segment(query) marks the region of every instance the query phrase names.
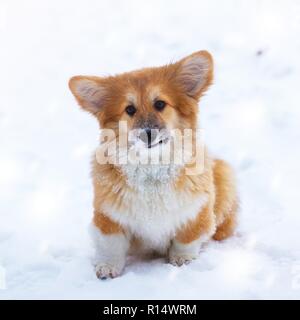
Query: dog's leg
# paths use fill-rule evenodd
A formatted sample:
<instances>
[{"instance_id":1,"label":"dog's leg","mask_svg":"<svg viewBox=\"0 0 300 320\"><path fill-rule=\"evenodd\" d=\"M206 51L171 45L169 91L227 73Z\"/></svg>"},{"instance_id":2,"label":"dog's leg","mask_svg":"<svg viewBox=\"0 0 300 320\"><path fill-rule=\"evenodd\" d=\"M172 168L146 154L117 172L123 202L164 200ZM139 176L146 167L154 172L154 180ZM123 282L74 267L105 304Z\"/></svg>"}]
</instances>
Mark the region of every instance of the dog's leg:
<instances>
[{"instance_id":1,"label":"dog's leg","mask_svg":"<svg viewBox=\"0 0 300 320\"><path fill-rule=\"evenodd\" d=\"M233 234L235 230L237 222L237 213L239 205L235 182L234 174L231 168L225 161L219 160L215 160L214 165L213 174L214 172L214 180L216 197L215 198L214 211L216 218L217 229L213 239L218 240L223 240L227 238Z\"/></svg>"},{"instance_id":2,"label":"dog's leg","mask_svg":"<svg viewBox=\"0 0 300 320\"><path fill-rule=\"evenodd\" d=\"M191 221L186 224L179 230L177 232L175 237L172 241L171 246L169 250L169 262L174 265L180 266L188 263L193 260L197 258L200 250L201 244L209 240L213 236L216 227L215 223L215 219L212 207L209 203L198 215L195 220Z\"/></svg>"},{"instance_id":3,"label":"dog's leg","mask_svg":"<svg viewBox=\"0 0 300 320\"><path fill-rule=\"evenodd\" d=\"M120 275L125 265L126 259L126 255L129 248L129 240L124 233L121 227L106 216L99 212L95 212L94 217L91 228L92 234L95 243L96 249L96 266L95 268L97 277L101 279L105 279L109 277L113 278Z\"/></svg>"}]
</instances>

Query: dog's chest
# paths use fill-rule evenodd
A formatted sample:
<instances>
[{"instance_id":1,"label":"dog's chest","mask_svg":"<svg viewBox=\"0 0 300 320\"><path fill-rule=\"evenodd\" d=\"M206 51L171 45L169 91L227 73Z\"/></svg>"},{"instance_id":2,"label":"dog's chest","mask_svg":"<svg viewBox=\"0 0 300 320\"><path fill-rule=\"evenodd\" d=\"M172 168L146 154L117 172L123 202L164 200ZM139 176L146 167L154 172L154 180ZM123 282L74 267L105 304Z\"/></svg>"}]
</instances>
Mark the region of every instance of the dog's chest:
<instances>
[{"instance_id":1,"label":"dog's chest","mask_svg":"<svg viewBox=\"0 0 300 320\"><path fill-rule=\"evenodd\" d=\"M119 222L129 230L131 234L143 240L143 243L150 248L161 249L165 248L175 235L177 229L188 221L195 218L205 203L207 199L205 195L200 195L196 197L187 192L178 192L175 187L172 179L153 179L148 176L148 178L139 180L129 178L128 182L133 187L123 192L121 205L117 208L105 208L113 219Z\"/></svg>"}]
</instances>

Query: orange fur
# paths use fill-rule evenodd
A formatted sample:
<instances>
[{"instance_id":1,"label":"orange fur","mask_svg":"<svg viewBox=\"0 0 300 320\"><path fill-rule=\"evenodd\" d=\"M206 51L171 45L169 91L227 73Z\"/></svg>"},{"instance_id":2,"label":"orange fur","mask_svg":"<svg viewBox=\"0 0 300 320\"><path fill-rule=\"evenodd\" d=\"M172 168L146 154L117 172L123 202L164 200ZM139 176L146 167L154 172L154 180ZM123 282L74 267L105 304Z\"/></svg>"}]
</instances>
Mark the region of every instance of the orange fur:
<instances>
[{"instance_id":1,"label":"orange fur","mask_svg":"<svg viewBox=\"0 0 300 320\"><path fill-rule=\"evenodd\" d=\"M216 197L214 209L214 212L216 216L217 228L218 226L216 233L214 237L217 240L222 240L232 235L236 226L237 219L236 217L238 209L238 201L237 197L234 177L233 173L231 169L227 163L221 160L216 160L214 164L214 180Z\"/></svg>"},{"instance_id":2,"label":"orange fur","mask_svg":"<svg viewBox=\"0 0 300 320\"><path fill-rule=\"evenodd\" d=\"M186 244L194 241L201 237L203 235L213 232L215 225L213 210L212 206L211 205L207 205L198 215L196 219L187 223L181 229L177 231L176 238L180 243Z\"/></svg>"},{"instance_id":3,"label":"orange fur","mask_svg":"<svg viewBox=\"0 0 300 320\"><path fill-rule=\"evenodd\" d=\"M117 223L116 223L102 213L98 212L94 212L93 222L95 226L99 228L104 234L110 234L119 233L123 232L122 227Z\"/></svg>"},{"instance_id":4,"label":"orange fur","mask_svg":"<svg viewBox=\"0 0 300 320\"><path fill-rule=\"evenodd\" d=\"M224 220L220 225L218 225L217 229L213 237L214 240L216 240L220 241L225 239L233 235L236 226L237 220L236 222L236 217L238 209L238 205L236 201L233 205L232 209L228 212L228 214Z\"/></svg>"},{"instance_id":5,"label":"orange fur","mask_svg":"<svg viewBox=\"0 0 300 320\"><path fill-rule=\"evenodd\" d=\"M216 160L212 167L212 176L207 177L208 181L205 184L207 188L206 192L210 193L210 203L200 212L195 220L187 222L178 232L176 236L177 240L183 243L191 242L202 236L202 234L214 232L213 237L216 240L224 240L233 234L236 226L236 217L238 209L238 201L235 188L234 178L231 169L225 161L220 160ZM196 186L204 185L198 182ZM210 179L213 184L208 183ZM201 178L206 177L202 175ZM195 179L192 175L191 177Z\"/></svg>"}]
</instances>

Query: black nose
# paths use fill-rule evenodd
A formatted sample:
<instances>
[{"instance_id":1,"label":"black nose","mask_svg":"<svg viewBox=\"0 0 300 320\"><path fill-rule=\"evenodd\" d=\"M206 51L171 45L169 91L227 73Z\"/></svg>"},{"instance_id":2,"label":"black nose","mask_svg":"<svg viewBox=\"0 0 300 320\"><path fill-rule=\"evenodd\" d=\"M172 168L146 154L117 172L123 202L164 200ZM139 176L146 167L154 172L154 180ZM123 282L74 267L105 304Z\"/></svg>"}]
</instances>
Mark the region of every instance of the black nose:
<instances>
[{"instance_id":1,"label":"black nose","mask_svg":"<svg viewBox=\"0 0 300 320\"><path fill-rule=\"evenodd\" d=\"M146 128L141 132L140 137L140 139L146 144L149 146L154 142L157 136L158 132L157 131L159 130L155 129Z\"/></svg>"}]
</instances>

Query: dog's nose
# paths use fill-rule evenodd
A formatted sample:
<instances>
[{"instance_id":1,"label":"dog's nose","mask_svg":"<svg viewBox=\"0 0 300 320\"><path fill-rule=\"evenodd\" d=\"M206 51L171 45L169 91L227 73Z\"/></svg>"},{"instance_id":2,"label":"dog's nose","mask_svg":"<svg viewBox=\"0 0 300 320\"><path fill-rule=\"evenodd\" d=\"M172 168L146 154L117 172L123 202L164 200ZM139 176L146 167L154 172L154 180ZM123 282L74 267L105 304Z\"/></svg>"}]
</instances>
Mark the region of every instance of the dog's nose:
<instances>
[{"instance_id":1,"label":"dog's nose","mask_svg":"<svg viewBox=\"0 0 300 320\"><path fill-rule=\"evenodd\" d=\"M155 129L146 128L141 132L140 137L140 139L146 144L149 146L154 142L157 137L158 132L157 131L159 130Z\"/></svg>"}]
</instances>

